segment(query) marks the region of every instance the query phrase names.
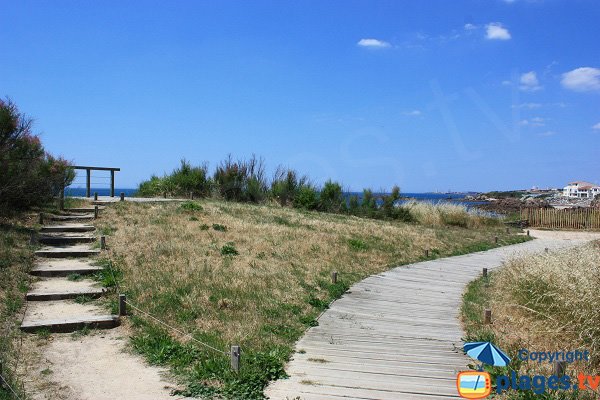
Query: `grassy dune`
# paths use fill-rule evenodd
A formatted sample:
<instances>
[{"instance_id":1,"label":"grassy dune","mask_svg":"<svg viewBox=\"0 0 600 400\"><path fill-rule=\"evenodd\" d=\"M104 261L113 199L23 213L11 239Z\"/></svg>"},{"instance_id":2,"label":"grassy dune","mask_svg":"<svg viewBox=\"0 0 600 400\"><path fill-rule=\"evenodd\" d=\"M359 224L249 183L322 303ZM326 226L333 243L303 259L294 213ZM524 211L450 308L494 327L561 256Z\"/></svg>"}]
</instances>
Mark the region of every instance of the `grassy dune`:
<instances>
[{"instance_id":1,"label":"grassy dune","mask_svg":"<svg viewBox=\"0 0 600 400\"><path fill-rule=\"evenodd\" d=\"M524 240L523 236L508 235L502 226L480 217L469 218L466 229L461 222L448 226L433 218L429 225L381 221L342 215L303 211L276 206L233 203L206 200L179 204L145 204L121 203L107 208L99 222L100 229L108 236L110 262L122 276L121 288L132 302L174 327L192 333L194 337L226 351L231 344L240 344L243 350L243 368L240 376L229 372L227 357L213 352L162 328L146 318L133 318L136 327L132 345L152 362L169 366L188 384L188 394L220 394L227 397L260 398L264 384L270 379L282 377L282 367L294 343L307 328L315 324L318 314L355 282L396 265L422 260L426 248L436 257L494 248L494 236L498 236L501 245ZM329 278L332 271L339 271L339 281L334 286Z\"/></svg>"},{"instance_id":2,"label":"grassy dune","mask_svg":"<svg viewBox=\"0 0 600 400\"><path fill-rule=\"evenodd\" d=\"M465 294L463 306L463 316L468 338L472 340L491 340L510 353L513 359L510 367L520 374L548 376L552 374L552 365L548 363L528 362L518 362L517 351L522 348L538 351L589 350L591 361L570 363L566 372L572 376L573 383L577 381L576 375L580 371L590 375L600 375L600 261L600 242L597 241L580 247L513 259L500 270L491 275L487 283L482 279L472 282ZM540 398L555 399L588 399L597 398L594 393L582 391L578 393L550 393ZM481 317L484 308L491 308L494 321L493 325L483 326ZM518 392L511 391L502 398L529 399L533 395L524 391ZM499 370L495 373L506 373L506 369Z\"/></svg>"}]
</instances>

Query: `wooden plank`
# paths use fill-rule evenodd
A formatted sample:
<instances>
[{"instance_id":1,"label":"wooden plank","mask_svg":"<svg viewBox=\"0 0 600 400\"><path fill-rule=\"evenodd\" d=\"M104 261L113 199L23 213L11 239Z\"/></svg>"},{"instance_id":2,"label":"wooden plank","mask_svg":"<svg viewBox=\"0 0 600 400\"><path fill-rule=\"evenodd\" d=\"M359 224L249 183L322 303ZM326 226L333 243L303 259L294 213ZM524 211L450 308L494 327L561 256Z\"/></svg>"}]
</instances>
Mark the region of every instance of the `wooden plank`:
<instances>
[{"instance_id":1,"label":"wooden plank","mask_svg":"<svg viewBox=\"0 0 600 400\"><path fill-rule=\"evenodd\" d=\"M60 319L50 320L35 321L27 323L23 323L20 328L23 332L34 333L40 330L47 330L54 333L69 333L87 327L94 329L110 329L119 325L120 323L119 317L115 315L106 315L102 316L83 316L79 318Z\"/></svg>"},{"instance_id":2,"label":"wooden plank","mask_svg":"<svg viewBox=\"0 0 600 400\"><path fill-rule=\"evenodd\" d=\"M523 253L541 251L546 247L553 249L580 244L578 241L563 241L539 239L517 245L494 249L487 252L418 263L399 267L357 283L340 299L334 302L318 319L319 325L309 329L296 346L296 350L301 352L294 355L287 368L291 378L272 383L264 393L272 399L282 395L292 398L307 395L307 399L395 399L458 398L454 378L457 372L466 368L470 360L461 353L463 331L458 319L462 293L467 282L481 275L481 268L497 269L508 256L516 252ZM534 222L542 219L542 211L533 209L520 210L522 216Z\"/></svg>"}]
</instances>

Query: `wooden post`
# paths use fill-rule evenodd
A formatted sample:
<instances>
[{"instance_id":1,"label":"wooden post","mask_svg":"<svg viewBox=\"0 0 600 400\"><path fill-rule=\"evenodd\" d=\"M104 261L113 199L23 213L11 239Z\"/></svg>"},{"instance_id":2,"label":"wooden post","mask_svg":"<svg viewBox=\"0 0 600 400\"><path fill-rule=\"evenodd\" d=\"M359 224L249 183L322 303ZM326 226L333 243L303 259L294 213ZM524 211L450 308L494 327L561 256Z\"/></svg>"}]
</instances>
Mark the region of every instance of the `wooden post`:
<instances>
[{"instance_id":1,"label":"wooden post","mask_svg":"<svg viewBox=\"0 0 600 400\"><path fill-rule=\"evenodd\" d=\"M98 205L95 205L94 208L94 219L98 219L99 209Z\"/></svg>"},{"instance_id":2,"label":"wooden post","mask_svg":"<svg viewBox=\"0 0 600 400\"><path fill-rule=\"evenodd\" d=\"M163 196L166 200L167 196L167 192L165 192L167 191L163 192Z\"/></svg>"},{"instance_id":3,"label":"wooden post","mask_svg":"<svg viewBox=\"0 0 600 400\"><path fill-rule=\"evenodd\" d=\"M489 309L485 309L484 312L484 323L485 325L489 325L492 323L491 310Z\"/></svg>"},{"instance_id":4,"label":"wooden post","mask_svg":"<svg viewBox=\"0 0 600 400\"><path fill-rule=\"evenodd\" d=\"M107 249L106 248L106 238L105 236L101 236L100 238L101 248L103 250Z\"/></svg>"},{"instance_id":5,"label":"wooden post","mask_svg":"<svg viewBox=\"0 0 600 400\"><path fill-rule=\"evenodd\" d=\"M530 232L528 229L527 231L527 235L529 238L530 234Z\"/></svg>"},{"instance_id":6,"label":"wooden post","mask_svg":"<svg viewBox=\"0 0 600 400\"><path fill-rule=\"evenodd\" d=\"M64 193L65 189L64 184L61 188L61 190L59 196L59 208L62 212L64 209Z\"/></svg>"},{"instance_id":7,"label":"wooden post","mask_svg":"<svg viewBox=\"0 0 600 400\"><path fill-rule=\"evenodd\" d=\"M127 315L126 296L125 294L120 294L119 297L119 316L125 316Z\"/></svg>"},{"instance_id":8,"label":"wooden post","mask_svg":"<svg viewBox=\"0 0 600 400\"><path fill-rule=\"evenodd\" d=\"M98 199L98 193L96 192L94 192L94 201L97 201Z\"/></svg>"},{"instance_id":9,"label":"wooden post","mask_svg":"<svg viewBox=\"0 0 600 400\"><path fill-rule=\"evenodd\" d=\"M32 231L30 235L30 243L28 243L32 246L36 245L37 241L36 239L36 235L35 231Z\"/></svg>"},{"instance_id":10,"label":"wooden post","mask_svg":"<svg viewBox=\"0 0 600 400\"><path fill-rule=\"evenodd\" d=\"M338 272L337 271L333 271L331 274L332 283L335 284L337 283Z\"/></svg>"},{"instance_id":11,"label":"wooden post","mask_svg":"<svg viewBox=\"0 0 600 400\"><path fill-rule=\"evenodd\" d=\"M44 224L44 215L45 214L41 213L39 215L39 224L42 225Z\"/></svg>"},{"instance_id":12,"label":"wooden post","mask_svg":"<svg viewBox=\"0 0 600 400\"><path fill-rule=\"evenodd\" d=\"M122 192L120 194L120 201L125 201L125 194L126 193Z\"/></svg>"},{"instance_id":13,"label":"wooden post","mask_svg":"<svg viewBox=\"0 0 600 400\"><path fill-rule=\"evenodd\" d=\"M89 199L91 192L91 169L87 168L86 171L86 197L88 197Z\"/></svg>"},{"instance_id":14,"label":"wooden post","mask_svg":"<svg viewBox=\"0 0 600 400\"><path fill-rule=\"evenodd\" d=\"M194 200L194 196L193 192L190 192L190 196L189 194L190 200Z\"/></svg>"},{"instance_id":15,"label":"wooden post","mask_svg":"<svg viewBox=\"0 0 600 400\"><path fill-rule=\"evenodd\" d=\"M565 375L567 363L564 361L555 361L553 367L553 375L560 377L564 376Z\"/></svg>"},{"instance_id":16,"label":"wooden post","mask_svg":"<svg viewBox=\"0 0 600 400\"><path fill-rule=\"evenodd\" d=\"M483 268L482 273L483 278L487 278L488 276L488 270L487 268Z\"/></svg>"},{"instance_id":17,"label":"wooden post","mask_svg":"<svg viewBox=\"0 0 600 400\"><path fill-rule=\"evenodd\" d=\"M429 249L426 249L424 250L425 258L429 258Z\"/></svg>"},{"instance_id":18,"label":"wooden post","mask_svg":"<svg viewBox=\"0 0 600 400\"><path fill-rule=\"evenodd\" d=\"M111 179L110 177L111 182L111 186L110 193L111 197L114 197L115 187L114 183L115 181L115 171L113 170L111 170Z\"/></svg>"},{"instance_id":19,"label":"wooden post","mask_svg":"<svg viewBox=\"0 0 600 400\"><path fill-rule=\"evenodd\" d=\"M498 236L495 236L494 240L495 244L498 244Z\"/></svg>"},{"instance_id":20,"label":"wooden post","mask_svg":"<svg viewBox=\"0 0 600 400\"><path fill-rule=\"evenodd\" d=\"M241 346L233 345L231 347L231 354L230 352L231 358L231 369L237 373L240 369L240 362L241 354L240 347Z\"/></svg>"}]
</instances>

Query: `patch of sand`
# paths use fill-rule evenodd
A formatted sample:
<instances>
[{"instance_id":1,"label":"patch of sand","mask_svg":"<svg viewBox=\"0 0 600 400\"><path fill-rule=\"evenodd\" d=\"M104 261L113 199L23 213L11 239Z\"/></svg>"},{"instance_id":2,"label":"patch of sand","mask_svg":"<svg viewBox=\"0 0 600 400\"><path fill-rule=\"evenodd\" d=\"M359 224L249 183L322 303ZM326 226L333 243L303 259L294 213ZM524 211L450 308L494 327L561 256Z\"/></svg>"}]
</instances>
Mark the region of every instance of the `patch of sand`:
<instances>
[{"instance_id":1,"label":"patch of sand","mask_svg":"<svg viewBox=\"0 0 600 400\"><path fill-rule=\"evenodd\" d=\"M167 373L164 369L148 365L142 358L127 351L127 331L125 326L110 330L97 331L85 336L69 334L53 334L49 340L37 339L44 344L37 347L37 361L30 364L27 370L26 389L30 397L35 400L137 400L184 399L170 394L176 386L166 380Z\"/></svg>"},{"instance_id":2,"label":"patch of sand","mask_svg":"<svg viewBox=\"0 0 600 400\"><path fill-rule=\"evenodd\" d=\"M542 230L530 229L530 235L533 237L543 239L571 240L600 240L600 232L586 231L576 231L554 230Z\"/></svg>"}]
</instances>

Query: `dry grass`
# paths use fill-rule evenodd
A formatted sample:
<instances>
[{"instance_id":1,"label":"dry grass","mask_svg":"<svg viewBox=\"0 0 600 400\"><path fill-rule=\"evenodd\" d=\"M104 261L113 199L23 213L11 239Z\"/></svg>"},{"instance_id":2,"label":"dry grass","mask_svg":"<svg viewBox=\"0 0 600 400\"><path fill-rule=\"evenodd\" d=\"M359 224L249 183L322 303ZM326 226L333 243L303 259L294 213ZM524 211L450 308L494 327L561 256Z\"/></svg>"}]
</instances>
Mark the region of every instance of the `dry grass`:
<instances>
[{"instance_id":1,"label":"dry grass","mask_svg":"<svg viewBox=\"0 0 600 400\"><path fill-rule=\"evenodd\" d=\"M332 299L342 294L347 287L365 277L388 269L392 266L421 260L427 248L434 257L477 250L484 246L493 247L494 236L499 236L501 244L519 240L513 235L508 235L501 226L482 226L471 229L455 226L429 226L365 219L342 215L308 212L268 205L252 205L204 200L195 203L203 209L192 205L119 203L106 209L97 224L103 232L108 232L109 257L123 273L122 291L126 291L130 300L174 327L193 333L195 337L225 350L231 344L240 344L247 353L270 352L275 348L284 349L284 359L294 343ZM329 275L335 270L339 272L339 283L332 286Z\"/></svg>"},{"instance_id":2,"label":"dry grass","mask_svg":"<svg viewBox=\"0 0 600 400\"><path fill-rule=\"evenodd\" d=\"M589 350L591 355L590 363L575 365L568 369L581 370L595 374L600 373L600 242L594 242L580 247L511 260L499 273L494 274L491 301L495 316L494 330L496 335L506 348L528 348L537 351L553 351L583 349ZM530 368L543 372L544 368L532 363L526 363L521 366L522 370ZM551 367L547 364L544 372L549 372Z\"/></svg>"},{"instance_id":3,"label":"dry grass","mask_svg":"<svg viewBox=\"0 0 600 400\"><path fill-rule=\"evenodd\" d=\"M404 207L408 208L412 216L421 224L431 226L443 226L448 225L455 226L459 226L471 228L476 228L489 225L492 221L487 213L473 209L469 210L464 205L448 203L443 203L435 204L428 202L415 202L406 203Z\"/></svg>"}]
</instances>

